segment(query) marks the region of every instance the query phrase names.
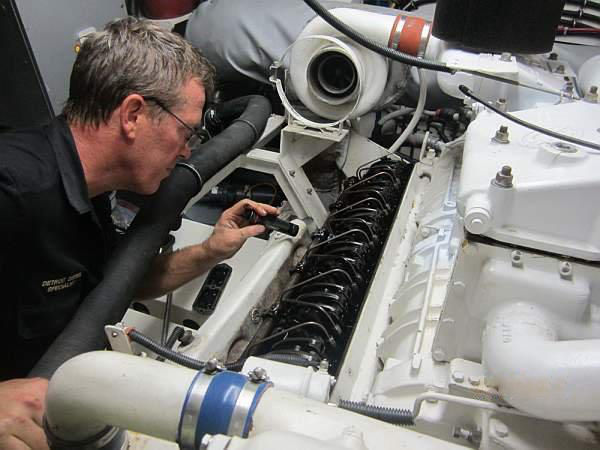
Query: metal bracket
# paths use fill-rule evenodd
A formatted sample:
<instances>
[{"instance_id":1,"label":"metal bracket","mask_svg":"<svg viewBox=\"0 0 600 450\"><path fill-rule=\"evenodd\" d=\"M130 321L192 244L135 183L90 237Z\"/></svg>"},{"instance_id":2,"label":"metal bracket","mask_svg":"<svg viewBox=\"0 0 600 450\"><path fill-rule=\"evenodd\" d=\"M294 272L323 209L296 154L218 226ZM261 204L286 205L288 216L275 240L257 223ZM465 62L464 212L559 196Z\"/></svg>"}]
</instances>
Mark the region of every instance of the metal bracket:
<instances>
[{"instance_id":1,"label":"metal bracket","mask_svg":"<svg viewBox=\"0 0 600 450\"><path fill-rule=\"evenodd\" d=\"M134 355L135 354L132 347L131 342L125 332L125 329L122 323L118 323L115 325L106 325L104 329L112 350L122 353Z\"/></svg>"}]
</instances>

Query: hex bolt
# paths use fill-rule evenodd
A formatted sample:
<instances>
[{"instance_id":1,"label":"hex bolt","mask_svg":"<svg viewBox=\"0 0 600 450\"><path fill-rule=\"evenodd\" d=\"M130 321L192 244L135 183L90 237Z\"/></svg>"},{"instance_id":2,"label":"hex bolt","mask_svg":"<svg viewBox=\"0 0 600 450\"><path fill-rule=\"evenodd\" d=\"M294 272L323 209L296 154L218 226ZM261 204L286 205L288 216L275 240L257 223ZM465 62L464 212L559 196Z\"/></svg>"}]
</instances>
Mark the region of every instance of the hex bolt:
<instances>
[{"instance_id":1,"label":"hex bolt","mask_svg":"<svg viewBox=\"0 0 600 450\"><path fill-rule=\"evenodd\" d=\"M308 195L312 195L313 189L311 188L307 188L306 191Z\"/></svg>"},{"instance_id":2,"label":"hex bolt","mask_svg":"<svg viewBox=\"0 0 600 450\"><path fill-rule=\"evenodd\" d=\"M469 378L468 379L470 384L474 386L478 386L480 383L480 377L474 376L469 376Z\"/></svg>"},{"instance_id":3,"label":"hex bolt","mask_svg":"<svg viewBox=\"0 0 600 450\"><path fill-rule=\"evenodd\" d=\"M464 375L463 373L459 371L456 371L452 373L452 377L455 382L460 383L464 382Z\"/></svg>"},{"instance_id":4,"label":"hex bolt","mask_svg":"<svg viewBox=\"0 0 600 450\"><path fill-rule=\"evenodd\" d=\"M506 112L507 110L507 102L505 98L498 98L496 102L496 107L503 112Z\"/></svg>"},{"instance_id":5,"label":"hex bolt","mask_svg":"<svg viewBox=\"0 0 600 450\"><path fill-rule=\"evenodd\" d=\"M498 171L495 178L491 183L495 185L502 188L513 188L513 182L512 167L505 165L507 166L503 166L499 172Z\"/></svg>"},{"instance_id":6,"label":"hex bolt","mask_svg":"<svg viewBox=\"0 0 600 450\"><path fill-rule=\"evenodd\" d=\"M296 170L289 170L288 172L291 177L294 177L296 172L294 171Z\"/></svg>"},{"instance_id":7,"label":"hex bolt","mask_svg":"<svg viewBox=\"0 0 600 450\"><path fill-rule=\"evenodd\" d=\"M202 438L200 444L199 450L207 450L212 440L213 436L209 434L205 434Z\"/></svg>"},{"instance_id":8,"label":"hex bolt","mask_svg":"<svg viewBox=\"0 0 600 450\"><path fill-rule=\"evenodd\" d=\"M113 332L112 331L111 336L114 338L118 337L118 333L117 332Z\"/></svg>"},{"instance_id":9,"label":"hex bolt","mask_svg":"<svg viewBox=\"0 0 600 450\"><path fill-rule=\"evenodd\" d=\"M554 61L558 59L558 54L554 52L553 52L549 54L548 59Z\"/></svg>"},{"instance_id":10,"label":"hex bolt","mask_svg":"<svg viewBox=\"0 0 600 450\"><path fill-rule=\"evenodd\" d=\"M592 86L591 86L586 94L584 99L588 102L597 103L599 99L598 88L598 86L594 85Z\"/></svg>"},{"instance_id":11,"label":"hex bolt","mask_svg":"<svg viewBox=\"0 0 600 450\"><path fill-rule=\"evenodd\" d=\"M494 429L495 433L498 437L503 438L507 437L509 433L508 428L505 424L499 421L495 421L494 424Z\"/></svg>"},{"instance_id":12,"label":"hex bolt","mask_svg":"<svg viewBox=\"0 0 600 450\"><path fill-rule=\"evenodd\" d=\"M558 65L555 70L555 73L562 74L566 73L565 72L565 66L561 64L562 65Z\"/></svg>"},{"instance_id":13,"label":"hex bolt","mask_svg":"<svg viewBox=\"0 0 600 450\"><path fill-rule=\"evenodd\" d=\"M512 58L512 57L511 53L507 52L503 52L501 55L500 60L504 62L510 62Z\"/></svg>"},{"instance_id":14,"label":"hex bolt","mask_svg":"<svg viewBox=\"0 0 600 450\"><path fill-rule=\"evenodd\" d=\"M218 370L219 366L218 360L215 358L209 359L211 360L206 361L204 368L204 372L209 374L213 373Z\"/></svg>"},{"instance_id":15,"label":"hex bolt","mask_svg":"<svg viewBox=\"0 0 600 450\"><path fill-rule=\"evenodd\" d=\"M505 124L499 127L499 128L496 132L494 137L491 139L495 142L502 144L508 144L509 142L509 135L508 128Z\"/></svg>"},{"instance_id":16,"label":"hex bolt","mask_svg":"<svg viewBox=\"0 0 600 450\"><path fill-rule=\"evenodd\" d=\"M256 367L248 373L249 380L255 383L259 383L268 380L268 378L267 373L265 369L260 367Z\"/></svg>"},{"instance_id":17,"label":"hex bolt","mask_svg":"<svg viewBox=\"0 0 600 450\"><path fill-rule=\"evenodd\" d=\"M446 356L445 351L441 348L437 348L433 350L432 355L434 360L440 362L442 362L446 360Z\"/></svg>"},{"instance_id":18,"label":"hex bolt","mask_svg":"<svg viewBox=\"0 0 600 450\"><path fill-rule=\"evenodd\" d=\"M564 261L559 264L559 272L561 277L563 278L567 278L571 277L573 271L572 266L569 262Z\"/></svg>"},{"instance_id":19,"label":"hex bolt","mask_svg":"<svg viewBox=\"0 0 600 450\"><path fill-rule=\"evenodd\" d=\"M516 267L522 267L523 264L522 259L522 254L519 250L515 250L511 252L511 261L513 266Z\"/></svg>"}]
</instances>

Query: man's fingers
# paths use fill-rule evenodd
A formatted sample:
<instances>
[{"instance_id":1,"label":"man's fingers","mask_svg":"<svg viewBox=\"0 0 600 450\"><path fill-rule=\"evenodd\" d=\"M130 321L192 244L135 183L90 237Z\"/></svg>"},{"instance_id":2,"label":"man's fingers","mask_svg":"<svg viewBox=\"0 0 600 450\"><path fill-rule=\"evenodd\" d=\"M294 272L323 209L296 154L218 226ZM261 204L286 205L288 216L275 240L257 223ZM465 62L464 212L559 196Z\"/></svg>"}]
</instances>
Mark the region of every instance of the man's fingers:
<instances>
[{"instance_id":1,"label":"man's fingers","mask_svg":"<svg viewBox=\"0 0 600 450\"><path fill-rule=\"evenodd\" d=\"M13 435L22 441L33 450L49 450L45 433L42 427L39 426L31 420L27 420L19 424L18 428L13 433Z\"/></svg>"},{"instance_id":2,"label":"man's fingers","mask_svg":"<svg viewBox=\"0 0 600 450\"><path fill-rule=\"evenodd\" d=\"M22 441L12 436L5 436L0 438L0 449L5 450L33 450Z\"/></svg>"},{"instance_id":3,"label":"man's fingers","mask_svg":"<svg viewBox=\"0 0 600 450\"><path fill-rule=\"evenodd\" d=\"M255 211L262 216L269 214L278 215L279 213L278 209L270 205L265 204L252 201L252 200L247 199L242 200L232 207L232 212L238 215L243 215L246 210L251 209Z\"/></svg>"},{"instance_id":4,"label":"man's fingers","mask_svg":"<svg viewBox=\"0 0 600 450\"><path fill-rule=\"evenodd\" d=\"M13 445L18 445L20 443L29 449L36 450L49 450L45 433L42 427L37 425L31 418L20 416L13 416L1 419L0 423L0 427L2 434L6 438L12 438ZM1 450L5 448L0 445Z\"/></svg>"},{"instance_id":5,"label":"man's fingers","mask_svg":"<svg viewBox=\"0 0 600 450\"><path fill-rule=\"evenodd\" d=\"M242 238L246 239L247 238L256 236L261 234L265 232L266 228L262 225L251 225L240 229L241 234Z\"/></svg>"},{"instance_id":6,"label":"man's fingers","mask_svg":"<svg viewBox=\"0 0 600 450\"><path fill-rule=\"evenodd\" d=\"M37 425L41 427L43 426L43 416L45 409L45 398L48 386L48 380L40 378L31 379L31 383L28 388L28 392L22 398L22 403L28 411L29 414Z\"/></svg>"}]
</instances>

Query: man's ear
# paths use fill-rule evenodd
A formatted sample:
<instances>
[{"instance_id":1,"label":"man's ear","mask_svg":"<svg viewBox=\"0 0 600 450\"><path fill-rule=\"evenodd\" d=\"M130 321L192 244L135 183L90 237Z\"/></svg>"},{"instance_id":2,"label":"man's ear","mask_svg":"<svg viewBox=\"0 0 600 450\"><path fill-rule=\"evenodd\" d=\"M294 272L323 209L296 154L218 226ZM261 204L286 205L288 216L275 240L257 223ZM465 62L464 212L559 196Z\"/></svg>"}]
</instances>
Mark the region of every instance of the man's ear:
<instances>
[{"instance_id":1,"label":"man's ear","mask_svg":"<svg viewBox=\"0 0 600 450\"><path fill-rule=\"evenodd\" d=\"M122 102L119 108L119 118L122 132L127 139L135 139L139 131L140 122L142 118L142 115L148 107L143 97L138 94L129 94Z\"/></svg>"}]
</instances>

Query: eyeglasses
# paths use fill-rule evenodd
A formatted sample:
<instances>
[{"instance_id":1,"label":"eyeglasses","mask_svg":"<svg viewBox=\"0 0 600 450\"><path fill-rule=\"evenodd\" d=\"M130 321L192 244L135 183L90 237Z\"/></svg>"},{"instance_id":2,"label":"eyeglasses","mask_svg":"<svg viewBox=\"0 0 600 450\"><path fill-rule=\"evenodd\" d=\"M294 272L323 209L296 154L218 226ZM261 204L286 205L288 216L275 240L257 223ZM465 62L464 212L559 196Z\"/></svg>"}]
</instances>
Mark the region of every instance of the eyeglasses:
<instances>
[{"instance_id":1,"label":"eyeglasses","mask_svg":"<svg viewBox=\"0 0 600 450\"><path fill-rule=\"evenodd\" d=\"M154 97L142 97L147 101L151 101L155 103L162 109L177 120L184 128L190 132L190 136L186 138L186 146L190 149L201 143L205 141L202 131L190 126L186 123L179 117L165 106L160 100Z\"/></svg>"}]
</instances>

